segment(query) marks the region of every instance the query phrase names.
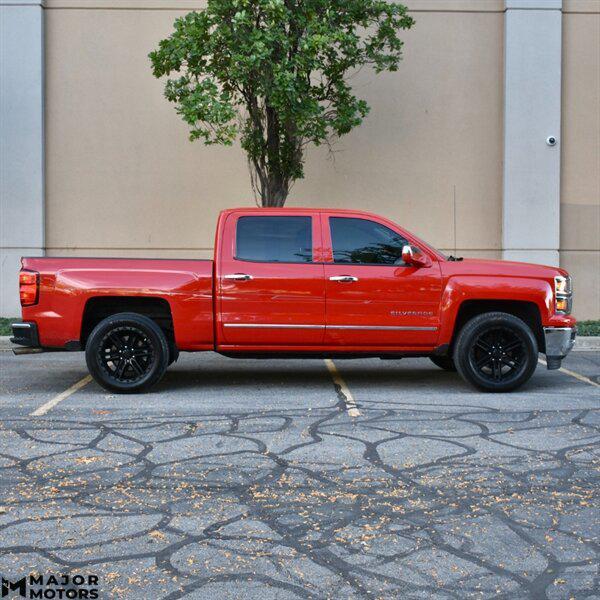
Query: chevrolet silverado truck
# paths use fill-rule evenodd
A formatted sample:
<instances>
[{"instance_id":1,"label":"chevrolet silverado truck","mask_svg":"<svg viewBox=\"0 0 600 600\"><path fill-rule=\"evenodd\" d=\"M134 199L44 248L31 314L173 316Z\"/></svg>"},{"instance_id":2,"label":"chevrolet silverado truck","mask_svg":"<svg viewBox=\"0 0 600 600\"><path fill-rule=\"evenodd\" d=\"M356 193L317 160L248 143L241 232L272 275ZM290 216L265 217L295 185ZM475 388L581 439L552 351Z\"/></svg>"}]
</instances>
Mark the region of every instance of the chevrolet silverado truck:
<instances>
[{"instance_id":1,"label":"chevrolet silverado truck","mask_svg":"<svg viewBox=\"0 0 600 600\"><path fill-rule=\"evenodd\" d=\"M484 391L504 392L516 389L530 379L537 365L539 352L545 354L548 369L557 369L574 344L577 321L570 315L572 299L571 279L566 271L555 267L491 260L461 259L447 256L389 220L366 212L346 210L241 208L222 211L218 219L213 260L102 258L23 258L19 278L22 321L13 325L13 342L25 346L20 352L51 350L84 350L89 371L98 383L112 392L127 393L142 391L157 383L180 352L212 351L236 358L315 357L395 359L405 357L428 357L441 369L456 370L467 382Z\"/></svg>"}]
</instances>

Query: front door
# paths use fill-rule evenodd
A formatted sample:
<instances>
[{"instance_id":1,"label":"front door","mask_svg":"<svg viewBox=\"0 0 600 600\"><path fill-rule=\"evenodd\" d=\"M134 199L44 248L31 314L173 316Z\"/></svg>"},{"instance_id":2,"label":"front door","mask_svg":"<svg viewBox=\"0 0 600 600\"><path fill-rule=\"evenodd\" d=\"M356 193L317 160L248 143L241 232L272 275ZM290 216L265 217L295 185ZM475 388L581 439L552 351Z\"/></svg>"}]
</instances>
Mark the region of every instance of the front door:
<instances>
[{"instance_id":1,"label":"front door","mask_svg":"<svg viewBox=\"0 0 600 600\"><path fill-rule=\"evenodd\" d=\"M403 234L382 223L363 217L323 215L323 229L325 242L331 249L330 262L325 263L326 303L326 344L342 346L412 348L436 346L439 330L439 310L441 294L441 276L438 261L434 260L431 267L419 268L405 265L401 258L403 245L410 243Z\"/></svg>"},{"instance_id":2,"label":"front door","mask_svg":"<svg viewBox=\"0 0 600 600\"><path fill-rule=\"evenodd\" d=\"M230 214L226 222L218 269L218 315L219 339L221 344L241 346L277 346L294 347L323 344L325 325L325 290L323 264L315 260L316 253L320 252L321 240L320 216L295 210L284 216L281 212L271 213L265 208L258 214L254 212Z\"/></svg>"}]
</instances>

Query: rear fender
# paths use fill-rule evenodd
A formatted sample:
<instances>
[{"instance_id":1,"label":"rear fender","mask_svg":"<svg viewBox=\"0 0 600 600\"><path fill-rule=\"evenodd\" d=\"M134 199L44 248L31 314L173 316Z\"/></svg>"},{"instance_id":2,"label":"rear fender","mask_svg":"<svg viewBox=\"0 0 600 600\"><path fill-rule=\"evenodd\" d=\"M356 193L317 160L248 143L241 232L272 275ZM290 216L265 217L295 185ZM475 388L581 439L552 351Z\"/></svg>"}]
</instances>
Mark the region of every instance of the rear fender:
<instances>
[{"instance_id":1,"label":"rear fender","mask_svg":"<svg viewBox=\"0 0 600 600\"><path fill-rule=\"evenodd\" d=\"M38 305L22 308L23 320L37 322L41 346L62 347L68 342L80 339L84 308L88 300L106 296L160 298L168 302L172 315L176 345L182 349L200 349L213 348L212 261L141 259L87 259L56 257L57 258L24 259L22 264L41 273L40 299Z\"/></svg>"}]
</instances>

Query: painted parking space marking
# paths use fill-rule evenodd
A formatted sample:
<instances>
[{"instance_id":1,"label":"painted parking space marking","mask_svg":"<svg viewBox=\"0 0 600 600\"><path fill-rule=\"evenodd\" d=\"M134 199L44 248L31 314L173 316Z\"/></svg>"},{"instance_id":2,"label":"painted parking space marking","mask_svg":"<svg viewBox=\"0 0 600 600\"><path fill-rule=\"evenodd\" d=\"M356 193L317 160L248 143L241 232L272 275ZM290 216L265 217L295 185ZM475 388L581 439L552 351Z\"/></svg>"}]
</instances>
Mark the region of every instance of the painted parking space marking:
<instances>
[{"instance_id":1,"label":"painted parking space marking","mask_svg":"<svg viewBox=\"0 0 600 600\"><path fill-rule=\"evenodd\" d=\"M334 383L339 389L340 393L344 396L344 399L346 410L351 417L357 417L361 415L353 396L344 380L338 370L332 359L325 359L325 363Z\"/></svg>"},{"instance_id":2,"label":"painted parking space marking","mask_svg":"<svg viewBox=\"0 0 600 600\"><path fill-rule=\"evenodd\" d=\"M596 387L600 387L600 384L587 377L576 372L570 370L563 367L560 367L558 370L580 381ZM543 359L539 358L538 362L546 366L547 362Z\"/></svg>"},{"instance_id":3,"label":"painted parking space marking","mask_svg":"<svg viewBox=\"0 0 600 600\"><path fill-rule=\"evenodd\" d=\"M30 416L42 416L49 412L53 408L61 402L69 397L92 381L92 376L87 375L67 389L54 397L31 413Z\"/></svg>"}]
</instances>

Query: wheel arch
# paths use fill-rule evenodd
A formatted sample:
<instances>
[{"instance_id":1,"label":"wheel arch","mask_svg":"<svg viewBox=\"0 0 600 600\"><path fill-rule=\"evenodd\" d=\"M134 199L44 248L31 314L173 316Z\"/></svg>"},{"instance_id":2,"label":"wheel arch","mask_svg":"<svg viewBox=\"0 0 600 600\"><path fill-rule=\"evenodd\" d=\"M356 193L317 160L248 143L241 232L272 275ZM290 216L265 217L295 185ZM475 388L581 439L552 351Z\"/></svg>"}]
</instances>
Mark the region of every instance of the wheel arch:
<instances>
[{"instance_id":1,"label":"wheel arch","mask_svg":"<svg viewBox=\"0 0 600 600\"><path fill-rule=\"evenodd\" d=\"M525 322L531 329L536 339L540 353L545 351L545 341L541 315L538 305L534 301L518 300L496 299L472 299L461 302L458 308L449 345L449 351L451 352L459 332L465 324L473 318L479 315L490 312L503 312L509 314L518 318Z\"/></svg>"},{"instance_id":2,"label":"wheel arch","mask_svg":"<svg viewBox=\"0 0 600 600\"><path fill-rule=\"evenodd\" d=\"M170 303L165 299L160 297L146 296L96 296L88 299L85 304L83 312L80 333L80 347L85 348L88 338L95 327L104 319L117 313L128 312L143 315L153 320L164 332L170 344L175 345L173 318Z\"/></svg>"}]
</instances>

